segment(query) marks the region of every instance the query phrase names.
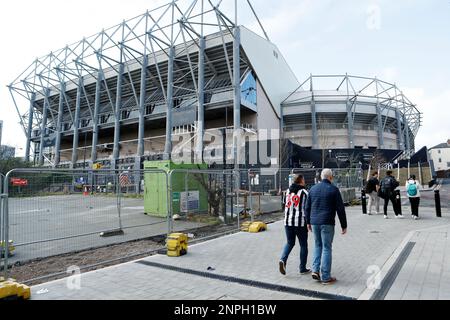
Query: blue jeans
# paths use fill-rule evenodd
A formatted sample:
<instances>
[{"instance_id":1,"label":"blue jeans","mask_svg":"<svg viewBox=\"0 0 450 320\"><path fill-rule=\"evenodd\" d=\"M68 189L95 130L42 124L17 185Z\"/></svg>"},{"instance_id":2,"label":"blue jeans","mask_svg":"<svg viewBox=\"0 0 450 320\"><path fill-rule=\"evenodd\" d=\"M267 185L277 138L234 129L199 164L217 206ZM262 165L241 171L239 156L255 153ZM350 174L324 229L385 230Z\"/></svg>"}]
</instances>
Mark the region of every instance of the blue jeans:
<instances>
[{"instance_id":1,"label":"blue jeans","mask_svg":"<svg viewBox=\"0 0 450 320\"><path fill-rule=\"evenodd\" d=\"M285 226L285 230L286 234L287 242L283 250L281 259L286 265L289 254L295 245L295 238L297 237L299 241L300 245L300 272L306 272L306 267L308 252L308 245L307 241L308 235L308 231L306 227Z\"/></svg>"},{"instance_id":2,"label":"blue jeans","mask_svg":"<svg viewBox=\"0 0 450 320\"><path fill-rule=\"evenodd\" d=\"M313 272L318 273L320 272L322 281L326 281L330 279L331 275L332 257L332 244L334 236L335 229L335 225L312 225L312 229L314 234L315 244L314 255L312 269Z\"/></svg>"}]
</instances>

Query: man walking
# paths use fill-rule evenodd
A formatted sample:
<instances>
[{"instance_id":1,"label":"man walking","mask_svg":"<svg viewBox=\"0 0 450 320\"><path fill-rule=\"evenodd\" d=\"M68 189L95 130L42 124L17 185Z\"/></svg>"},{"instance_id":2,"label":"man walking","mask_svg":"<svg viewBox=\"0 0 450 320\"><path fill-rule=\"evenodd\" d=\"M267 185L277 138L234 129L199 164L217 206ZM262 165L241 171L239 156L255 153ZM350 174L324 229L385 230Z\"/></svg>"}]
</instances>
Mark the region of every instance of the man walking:
<instances>
[{"instance_id":1,"label":"man walking","mask_svg":"<svg viewBox=\"0 0 450 320\"><path fill-rule=\"evenodd\" d=\"M321 282L325 285L336 282L336 278L331 276L332 256L332 245L335 229L335 217L337 213L341 226L342 230L341 234L346 234L347 228L346 212L340 192L336 186L332 185L333 175L331 169L323 169L321 175L322 181L318 184L311 188L306 202L305 211L306 222L309 230L314 233L315 245L312 272L312 278Z\"/></svg>"},{"instance_id":2,"label":"man walking","mask_svg":"<svg viewBox=\"0 0 450 320\"><path fill-rule=\"evenodd\" d=\"M284 276L286 273L286 265L288 257L295 244L295 239L297 236L300 246L300 263L299 270L300 274L306 274L312 272L306 267L308 252L308 244L307 240L308 236L308 230L306 226L304 215L304 208L308 194L308 193L305 187L305 181L303 175L297 175L294 179L293 183L286 192L285 207L285 217L284 222L287 242L284 247L281 258L279 262L279 270Z\"/></svg>"},{"instance_id":3,"label":"man walking","mask_svg":"<svg viewBox=\"0 0 450 320\"><path fill-rule=\"evenodd\" d=\"M395 190L399 185L398 181L392 176L392 171L388 170L386 173L386 177L382 179L380 186L380 194L384 201L384 205L383 209L384 211L384 218L388 220L387 211L389 201L391 201L393 206L394 213L397 218L403 218L402 214L399 213L398 206L402 204L396 204L396 199Z\"/></svg>"},{"instance_id":4,"label":"man walking","mask_svg":"<svg viewBox=\"0 0 450 320\"><path fill-rule=\"evenodd\" d=\"M376 214L380 214L379 205L379 199L378 195L379 187L378 173L374 172L371 177L368 181L366 187L366 194L367 194L369 198L368 205L369 209L368 210L368 215L372 215L372 205L375 204Z\"/></svg>"}]
</instances>

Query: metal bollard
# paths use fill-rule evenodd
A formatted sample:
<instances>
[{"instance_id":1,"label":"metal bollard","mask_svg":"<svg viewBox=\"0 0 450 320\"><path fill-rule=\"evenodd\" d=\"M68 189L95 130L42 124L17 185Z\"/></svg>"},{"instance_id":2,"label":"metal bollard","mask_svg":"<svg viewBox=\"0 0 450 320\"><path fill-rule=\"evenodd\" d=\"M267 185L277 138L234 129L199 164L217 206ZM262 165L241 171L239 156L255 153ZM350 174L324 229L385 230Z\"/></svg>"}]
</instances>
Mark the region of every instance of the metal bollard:
<instances>
[{"instance_id":1,"label":"metal bollard","mask_svg":"<svg viewBox=\"0 0 450 320\"><path fill-rule=\"evenodd\" d=\"M366 197L367 199L366 195L365 190L361 190L361 196L362 208L362 212L363 214L367 214L367 204Z\"/></svg>"},{"instance_id":2,"label":"metal bollard","mask_svg":"<svg viewBox=\"0 0 450 320\"><path fill-rule=\"evenodd\" d=\"M394 207L394 212L396 208L397 209L397 215L402 215L402 205L401 200L400 189L399 191L398 189L394 191L395 195L396 203L396 207L395 209Z\"/></svg>"},{"instance_id":3,"label":"metal bollard","mask_svg":"<svg viewBox=\"0 0 450 320\"><path fill-rule=\"evenodd\" d=\"M434 190L435 205L436 211L436 215L437 217L441 217L441 207L440 198L440 194L439 190Z\"/></svg>"}]
</instances>

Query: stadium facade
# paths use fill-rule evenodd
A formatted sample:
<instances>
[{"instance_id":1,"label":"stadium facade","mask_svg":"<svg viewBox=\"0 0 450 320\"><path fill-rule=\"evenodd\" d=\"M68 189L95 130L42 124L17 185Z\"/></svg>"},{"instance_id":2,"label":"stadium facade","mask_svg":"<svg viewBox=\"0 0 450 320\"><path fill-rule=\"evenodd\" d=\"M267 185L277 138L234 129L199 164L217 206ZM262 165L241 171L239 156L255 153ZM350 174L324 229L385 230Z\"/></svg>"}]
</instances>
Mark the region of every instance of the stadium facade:
<instances>
[{"instance_id":1,"label":"stadium facade","mask_svg":"<svg viewBox=\"0 0 450 320\"><path fill-rule=\"evenodd\" d=\"M35 60L9 87L22 126L27 139L25 157L39 165L58 167L91 167L97 163L113 168L125 166L139 168L145 159L170 159L183 153L183 161L206 162L225 160L227 164L247 164L254 153L258 153L257 163L281 166L280 156L285 156L280 141L289 140L293 143L311 149L335 149L372 148L398 150L407 153L414 150L414 139L420 124L420 113L395 85L376 79L346 76L336 77L312 76L303 83L299 82L276 46L271 42L261 24L262 36L237 23L237 18L231 19L210 1L174 1ZM324 78L335 78L342 82L337 87L316 89L316 81ZM256 152L249 146L249 142L256 142ZM249 1L249 8L259 21Z\"/></svg>"}]
</instances>

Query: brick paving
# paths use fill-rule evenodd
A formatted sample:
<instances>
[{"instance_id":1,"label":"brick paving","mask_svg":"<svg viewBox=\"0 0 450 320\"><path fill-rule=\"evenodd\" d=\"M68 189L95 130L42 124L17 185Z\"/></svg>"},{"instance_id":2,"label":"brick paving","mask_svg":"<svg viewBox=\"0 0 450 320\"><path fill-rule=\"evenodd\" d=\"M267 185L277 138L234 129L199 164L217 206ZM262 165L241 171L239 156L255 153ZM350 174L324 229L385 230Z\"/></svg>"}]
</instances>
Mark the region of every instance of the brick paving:
<instances>
[{"instance_id":1,"label":"brick paving","mask_svg":"<svg viewBox=\"0 0 450 320\"><path fill-rule=\"evenodd\" d=\"M324 286L314 281L308 276L298 275L298 245L292 252L287 265L287 276L282 276L278 271L278 261L285 239L282 221L269 225L268 231L259 234L239 233L190 246L188 255L177 258L171 258L164 255L155 255L142 260L199 271L206 272L208 267L214 268L214 274L321 292L355 298L359 298L367 288L366 283L371 274L367 272L370 265L382 268L410 232L418 230L411 239L417 243L386 298L396 299L401 291L401 298L450 298L448 285L442 285L443 282L450 283L450 275L445 267L449 261L448 233L450 222L449 212L443 212L443 218L437 219L432 208L422 208L421 219L417 221L412 220L404 207L405 219L396 220L390 212L391 219L384 220L382 215L362 215L359 207L347 208L349 225L348 234L343 236L337 230L333 247L333 265L332 274L338 278L338 282L331 286ZM69 290L66 285L67 279L62 279L32 287L32 299L291 299L307 298L299 295L258 288L140 264L132 262L83 274L81 278L81 290ZM309 262L312 258L313 241L310 234L309 243L310 247ZM37 294L38 291L45 288L49 292L44 294Z\"/></svg>"}]
</instances>

